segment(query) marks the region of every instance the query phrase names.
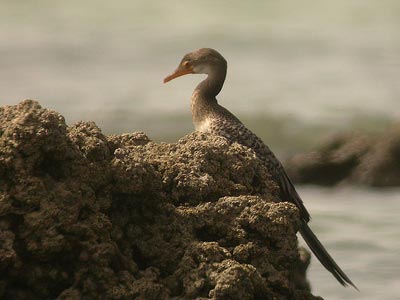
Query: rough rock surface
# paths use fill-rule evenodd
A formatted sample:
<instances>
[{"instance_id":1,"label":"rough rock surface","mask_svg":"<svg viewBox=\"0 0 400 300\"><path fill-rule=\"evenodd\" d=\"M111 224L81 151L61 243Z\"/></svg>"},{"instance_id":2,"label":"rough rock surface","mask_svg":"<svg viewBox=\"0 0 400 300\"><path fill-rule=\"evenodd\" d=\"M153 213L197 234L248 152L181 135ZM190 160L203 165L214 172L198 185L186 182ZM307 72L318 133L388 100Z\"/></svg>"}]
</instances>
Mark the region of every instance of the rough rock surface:
<instances>
[{"instance_id":1,"label":"rough rock surface","mask_svg":"<svg viewBox=\"0 0 400 300\"><path fill-rule=\"evenodd\" d=\"M324 143L319 149L310 153L296 155L286 163L287 170L293 181L300 183L308 183L326 185L332 185L344 183L348 183L378 187L400 186L400 124L396 124L385 133L379 136L352 133L338 135Z\"/></svg>"},{"instance_id":2,"label":"rough rock surface","mask_svg":"<svg viewBox=\"0 0 400 300\"><path fill-rule=\"evenodd\" d=\"M0 299L61 299L65 300L118 299L160 300L167 299L298 299L321 299L310 294L305 274L309 261L307 253L299 253L296 236L299 223L298 211L294 205L286 202L277 202L276 187L269 179L268 172L252 151L237 144L230 145L224 138L194 133L183 138L177 144L158 144L151 142L143 132L105 137L93 122L81 122L69 128L60 114L43 108L36 101L24 100L19 105L0 107Z\"/></svg>"}]
</instances>

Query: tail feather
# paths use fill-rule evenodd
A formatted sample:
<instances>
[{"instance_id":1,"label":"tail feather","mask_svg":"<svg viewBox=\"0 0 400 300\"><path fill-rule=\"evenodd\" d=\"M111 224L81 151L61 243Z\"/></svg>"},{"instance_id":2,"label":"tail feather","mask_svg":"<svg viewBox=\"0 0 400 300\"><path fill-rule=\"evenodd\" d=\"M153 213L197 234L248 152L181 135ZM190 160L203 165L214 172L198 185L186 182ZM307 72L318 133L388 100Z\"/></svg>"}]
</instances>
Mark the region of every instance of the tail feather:
<instances>
[{"instance_id":1,"label":"tail feather","mask_svg":"<svg viewBox=\"0 0 400 300\"><path fill-rule=\"evenodd\" d=\"M355 285L337 264L327 251L322 244L315 235L307 224L304 221L300 229L300 233L312 251L321 263L343 286L351 285L357 290L359 289Z\"/></svg>"}]
</instances>

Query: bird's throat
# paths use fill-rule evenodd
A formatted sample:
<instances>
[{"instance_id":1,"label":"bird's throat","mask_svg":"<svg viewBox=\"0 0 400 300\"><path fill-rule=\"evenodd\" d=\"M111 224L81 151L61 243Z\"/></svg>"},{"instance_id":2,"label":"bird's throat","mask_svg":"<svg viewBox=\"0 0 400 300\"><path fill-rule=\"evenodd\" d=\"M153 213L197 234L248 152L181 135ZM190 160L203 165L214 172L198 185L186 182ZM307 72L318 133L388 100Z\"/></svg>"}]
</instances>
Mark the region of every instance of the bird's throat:
<instances>
[{"instance_id":1,"label":"bird's throat","mask_svg":"<svg viewBox=\"0 0 400 300\"><path fill-rule=\"evenodd\" d=\"M205 132L208 127L213 116L213 113L218 105L216 98L223 86L225 80L226 74L226 66L219 66L211 69L206 79L201 82L196 88L193 93L191 99L191 105L192 119L195 126L196 130L200 131Z\"/></svg>"}]
</instances>

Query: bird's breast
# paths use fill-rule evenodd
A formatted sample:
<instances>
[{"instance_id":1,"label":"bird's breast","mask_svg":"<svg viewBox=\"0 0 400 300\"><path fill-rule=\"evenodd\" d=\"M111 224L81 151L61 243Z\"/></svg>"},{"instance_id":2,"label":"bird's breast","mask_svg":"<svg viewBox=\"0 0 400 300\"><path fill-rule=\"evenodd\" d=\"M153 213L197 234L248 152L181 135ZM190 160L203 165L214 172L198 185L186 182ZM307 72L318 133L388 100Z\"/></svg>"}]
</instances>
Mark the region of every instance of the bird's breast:
<instances>
[{"instance_id":1,"label":"bird's breast","mask_svg":"<svg viewBox=\"0 0 400 300\"><path fill-rule=\"evenodd\" d=\"M195 90L191 98L191 102L192 120L195 127L196 131L205 132L209 132L212 120L210 112L211 112L212 108L208 100L200 96L199 90Z\"/></svg>"},{"instance_id":2,"label":"bird's breast","mask_svg":"<svg viewBox=\"0 0 400 300\"><path fill-rule=\"evenodd\" d=\"M194 123L194 124L197 131L205 133L205 132L209 132L210 130L211 123L211 119L209 118L207 118L201 121L197 122Z\"/></svg>"}]
</instances>

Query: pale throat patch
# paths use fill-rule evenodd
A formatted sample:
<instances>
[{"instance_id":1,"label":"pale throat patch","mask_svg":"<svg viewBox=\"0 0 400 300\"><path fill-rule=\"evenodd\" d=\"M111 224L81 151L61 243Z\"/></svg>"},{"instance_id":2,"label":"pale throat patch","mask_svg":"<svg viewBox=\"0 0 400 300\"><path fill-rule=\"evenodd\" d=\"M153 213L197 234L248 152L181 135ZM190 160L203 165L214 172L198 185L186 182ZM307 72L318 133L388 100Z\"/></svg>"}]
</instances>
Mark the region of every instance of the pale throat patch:
<instances>
[{"instance_id":1,"label":"pale throat patch","mask_svg":"<svg viewBox=\"0 0 400 300\"><path fill-rule=\"evenodd\" d=\"M196 123L195 126L196 130L204 133L209 131L211 123L211 119L209 117L201 122Z\"/></svg>"},{"instance_id":2,"label":"pale throat patch","mask_svg":"<svg viewBox=\"0 0 400 300\"><path fill-rule=\"evenodd\" d=\"M209 74L211 71L211 69L208 64L200 64L202 65L198 65L193 68L194 73L199 74Z\"/></svg>"}]
</instances>

